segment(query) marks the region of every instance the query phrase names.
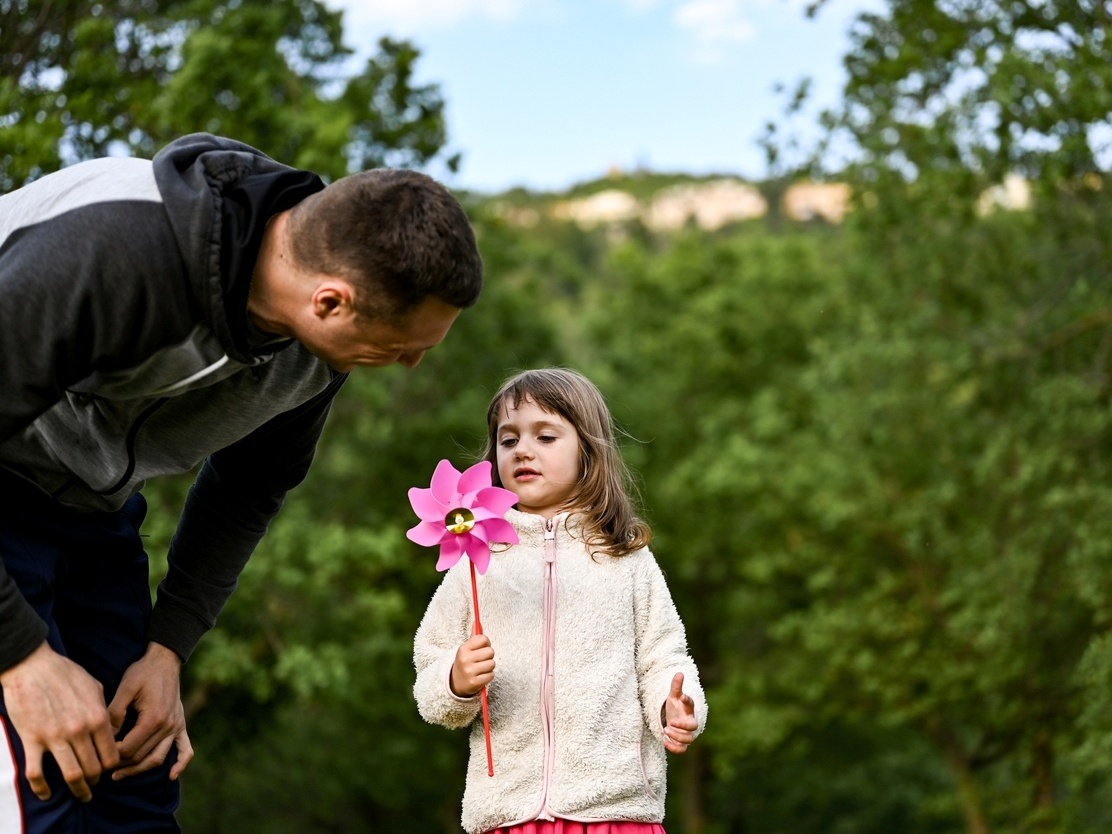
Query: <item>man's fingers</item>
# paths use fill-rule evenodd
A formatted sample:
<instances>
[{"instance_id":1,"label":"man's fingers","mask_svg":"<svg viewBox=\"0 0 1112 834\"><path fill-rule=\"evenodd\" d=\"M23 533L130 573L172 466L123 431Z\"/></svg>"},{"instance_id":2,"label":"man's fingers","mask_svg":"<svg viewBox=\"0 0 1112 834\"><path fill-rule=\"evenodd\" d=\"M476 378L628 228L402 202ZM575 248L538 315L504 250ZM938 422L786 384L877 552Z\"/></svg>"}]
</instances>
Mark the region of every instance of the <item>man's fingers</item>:
<instances>
[{"instance_id":1,"label":"man's fingers","mask_svg":"<svg viewBox=\"0 0 1112 834\"><path fill-rule=\"evenodd\" d=\"M167 750L171 735L161 735L159 731L162 726L159 722L144 719L142 713L138 721L117 745L121 761L132 765L145 759L156 746L167 740Z\"/></svg>"},{"instance_id":2,"label":"man's fingers","mask_svg":"<svg viewBox=\"0 0 1112 834\"><path fill-rule=\"evenodd\" d=\"M79 801L88 802L92 797L92 789L106 769L116 766L118 759L115 743L106 726L97 730L92 737L78 738L69 743L60 743L52 746L50 750L69 789ZM24 773L32 792L41 800L47 800L53 795L44 774L43 760L46 750L38 744L25 744L26 767Z\"/></svg>"},{"instance_id":3,"label":"man's fingers","mask_svg":"<svg viewBox=\"0 0 1112 834\"><path fill-rule=\"evenodd\" d=\"M90 737L84 737L72 742L70 748L85 783L90 787L95 785L106 768L100 757L98 748ZM71 781L69 775L63 767L63 773L67 782ZM113 744L113 753L115 753L115 745ZM55 759L60 758L55 753Z\"/></svg>"},{"instance_id":4,"label":"man's fingers","mask_svg":"<svg viewBox=\"0 0 1112 834\"><path fill-rule=\"evenodd\" d=\"M43 748L33 743L24 743L26 765L24 773L33 793L41 800L48 800L52 794L44 776L42 766L42 760L44 753Z\"/></svg>"},{"instance_id":5,"label":"man's fingers","mask_svg":"<svg viewBox=\"0 0 1112 834\"><path fill-rule=\"evenodd\" d=\"M126 717L127 709L130 703L130 697L122 697L118 691L116 695L108 707L108 711L113 737L121 731Z\"/></svg>"},{"instance_id":6,"label":"man's fingers","mask_svg":"<svg viewBox=\"0 0 1112 834\"><path fill-rule=\"evenodd\" d=\"M167 737L152 748L149 753L134 763L119 769L113 773L112 780L119 780L160 766L165 760L174 742L173 738Z\"/></svg>"},{"instance_id":7,"label":"man's fingers","mask_svg":"<svg viewBox=\"0 0 1112 834\"><path fill-rule=\"evenodd\" d=\"M66 783L76 798L87 802L91 797L91 787L108 767L116 766L118 756L105 703L102 684L71 660L57 653L45 642L24 660L0 674L8 716L23 742L26 756L25 775L33 793L41 799L49 799L52 793L43 775L43 759L48 753L53 756Z\"/></svg>"},{"instance_id":8,"label":"man's fingers","mask_svg":"<svg viewBox=\"0 0 1112 834\"><path fill-rule=\"evenodd\" d=\"M169 777L172 780L176 780L192 759L194 754L187 732L183 730L176 738L174 742L177 748L177 760L171 769Z\"/></svg>"},{"instance_id":9,"label":"man's fingers","mask_svg":"<svg viewBox=\"0 0 1112 834\"><path fill-rule=\"evenodd\" d=\"M90 786L86 779L86 775L80 762L72 749L67 747L52 751L64 779L73 795L82 802L89 802L92 797Z\"/></svg>"},{"instance_id":10,"label":"man's fingers","mask_svg":"<svg viewBox=\"0 0 1112 834\"><path fill-rule=\"evenodd\" d=\"M102 770L109 770L119 765L120 757L113 730L109 726L101 725L92 733L92 743L96 757Z\"/></svg>"},{"instance_id":11,"label":"man's fingers","mask_svg":"<svg viewBox=\"0 0 1112 834\"><path fill-rule=\"evenodd\" d=\"M159 767L164 763L172 747L177 747L177 760L170 770L169 777L173 781L182 773L193 757L194 753L186 731L182 730L177 736L167 736L152 747L149 752L135 762L115 771L112 776L113 780L118 780Z\"/></svg>"}]
</instances>

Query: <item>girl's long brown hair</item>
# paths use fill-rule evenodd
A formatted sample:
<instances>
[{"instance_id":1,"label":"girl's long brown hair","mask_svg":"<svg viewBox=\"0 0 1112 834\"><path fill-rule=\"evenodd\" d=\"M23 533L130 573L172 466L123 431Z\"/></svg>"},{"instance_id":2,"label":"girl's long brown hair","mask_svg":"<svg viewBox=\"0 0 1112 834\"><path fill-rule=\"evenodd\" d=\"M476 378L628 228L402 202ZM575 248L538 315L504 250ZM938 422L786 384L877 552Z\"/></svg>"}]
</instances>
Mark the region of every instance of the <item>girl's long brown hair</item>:
<instances>
[{"instance_id":1,"label":"girl's long brown hair","mask_svg":"<svg viewBox=\"0 0 1112 834\"><path fill-rule=\"evenodd\" d=\"M531 400L543 410L562 416L575 428L580 440L580 485L570 512L579 515L588 532L587 544L612 556L624 556L647 545L652 537L651 528L634 511L634 501L637 491L630 471L621 456L615 440L616 431L612 417L603 397L594 384L577 372L560 368L524 370L505 381L491 400L487 414L488 436L482 458L492 463L492 477L495 485L503 486L498 473L497 452L498 423L503 405L516 408L524 401Z\"/></svg>"}]
</instances>

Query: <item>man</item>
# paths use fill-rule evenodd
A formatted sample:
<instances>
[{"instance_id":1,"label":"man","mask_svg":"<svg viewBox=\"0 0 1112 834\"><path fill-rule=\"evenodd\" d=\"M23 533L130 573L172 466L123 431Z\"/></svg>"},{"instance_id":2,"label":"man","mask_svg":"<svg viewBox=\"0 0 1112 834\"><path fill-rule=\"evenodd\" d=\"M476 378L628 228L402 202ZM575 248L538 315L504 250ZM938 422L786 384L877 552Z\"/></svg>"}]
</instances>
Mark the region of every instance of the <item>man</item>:
<instances>
[{"instance_id":1,"label":"man","mask_svg":"<svg viewBox=\"0 0 1112 834\"><path fill-rule=\"evenodd\" d=\"M180 698L179 671L230 595L244 565L290 489L305 477L333 398L353 367L418 364L480 293L483 267L464 210L443 187L415 171L366 171L325 186L316 175L283 166L242 143L197 133L173 142L151 160L108 158L73 165L0 198L0 580L0 832L177 832L178 777L192 756ZM147 478L187 471L202 461L170 547L168 572L151 611L145 554L137 531L147 508L140 491Z\"/></svg>"}]
</instances>

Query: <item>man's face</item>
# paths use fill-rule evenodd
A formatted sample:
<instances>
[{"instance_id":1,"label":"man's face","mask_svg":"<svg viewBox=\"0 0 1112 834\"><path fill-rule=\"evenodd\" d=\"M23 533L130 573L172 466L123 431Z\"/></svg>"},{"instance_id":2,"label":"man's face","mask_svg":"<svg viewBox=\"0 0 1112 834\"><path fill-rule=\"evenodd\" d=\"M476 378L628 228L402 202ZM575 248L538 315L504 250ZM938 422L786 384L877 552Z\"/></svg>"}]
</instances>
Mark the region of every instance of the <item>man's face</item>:
<instances>
[{"instance_id":1,"label":"man's face","mask_svg":"<svg viewBox=\"0 0 1112 834\"><path fill-rule=\"evenodd\" d=\"M398 321L384 320L370 321L353 313L326 317L309 333L298 334L299 341L313 354L340 372L349 372L356 367L384 367L397 363L412 368L419 364L425 352L444 339L461 310L430 296Z\"/></svg>"}]
</instances>

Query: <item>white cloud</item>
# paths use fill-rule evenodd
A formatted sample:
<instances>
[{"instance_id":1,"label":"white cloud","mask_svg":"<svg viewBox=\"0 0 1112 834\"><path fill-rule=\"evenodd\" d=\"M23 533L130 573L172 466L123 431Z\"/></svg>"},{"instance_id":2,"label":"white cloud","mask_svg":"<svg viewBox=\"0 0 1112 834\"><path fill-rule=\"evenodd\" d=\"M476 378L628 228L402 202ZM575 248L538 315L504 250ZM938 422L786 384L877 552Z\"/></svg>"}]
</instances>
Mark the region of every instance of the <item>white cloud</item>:
<instances>
[{"instance_id":1,"label":"white cloud","mask_svg":"<svg viewBox=\"0 0 1112 834\"><path fill-rule=\"evenodd\" d=\"M735 44L752 40L757 35L757 27L743 12L742 3L737 0L688 0L675 8L674 21L683 29L688 30L701 44L712 45Z\"/></svg>"},{"instance_id":2,"label":"white cloud","mask_svg":"<svg viewBox=\"0 0 1112 834\"><path fill-rule=\"evenodd\" d=\"M422 30L447 27L469 18L484 18L490 20L502 21L514 19L530 0L325 0L330 7L344 10L345 28L351 30L370 28L381 30L393 30L401 36L410 36Z\"/></svg>"}]
</instances>

